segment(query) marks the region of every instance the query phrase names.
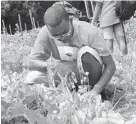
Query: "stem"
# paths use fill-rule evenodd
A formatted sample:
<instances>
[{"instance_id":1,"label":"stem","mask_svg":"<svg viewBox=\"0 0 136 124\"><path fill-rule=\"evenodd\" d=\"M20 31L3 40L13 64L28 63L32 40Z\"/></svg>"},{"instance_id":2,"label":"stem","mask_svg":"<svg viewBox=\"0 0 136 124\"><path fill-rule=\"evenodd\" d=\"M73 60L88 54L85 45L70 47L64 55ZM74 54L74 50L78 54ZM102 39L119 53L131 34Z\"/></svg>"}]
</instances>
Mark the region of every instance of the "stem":
<instances>
[{"instance_id":1,"label":"stem","mask_svg":"<svg viewBox=\"0 0 136 124\"><path fill-rule=\"evenodd\" d=\"M90 12L88 2L90 1L86 1L84 0L84 1L86 12L88 19L90 19Z\"/></svg>"},{"instance_id":2,"label":"stem","mask_svg":"<svg viewBox=\"0 0 136 124\"><path fill-rule=\"evenodd\" d=\"M27 33L27 26L25 22L25 30Z\"/></svg>"},{"instance_id":3,"label":"stem","mask_svg":"<svg viewBox=\"0 0 136 124\"><path fill-rule=\"evenodd\" d=\"M19 21L19 25L21 33L22 35L23 31L22 33L22 27L20 14L18 14Z\"/></svg>"},{"instance_id":4,"label":"stem","mask_svg":"<svg viewBox=\"0 0 136 124\"><path fill-rule=\"evenodd\" d=\"M31 18L32 30L34 28L33 21L32 14L31 10L29 10L30 20Z\"/></svg>"},{"instance_id":5,"label":"stem","mask_svg":"<svg viewBox=\"0 0 136 124\"><path fill-rule=\"evenodd\" d=\"M116 93L116 89L117 90L116 86L115 86L113 99L112 100L112 106L113 104Z\"/></svg>"},{"instance_id":6,"label":"stem","mask_svg":"<svg viewBox=\"0 0 136 124\"><path fill-rule=\"evenodd\" d=\"M9 24L10 33L12 36L11 24Z\"/></svg>"},{"instance_id":7,"label":"stem","mask_svg":"<svg viewBox=\"0 0 136 124\"><path fill-rule=\"evenodd\" d=\"M4 20L2 20L3 28L4 34L6 34L6 29Z\"/></svg>"},{"instance_id":8,"label":"stem","mask_svg":"<svg viewBox=\"0 0 136 124\"><path fill-rule=\"evenodd\" d=\"M90 0L91 2L91 6L93 14L94 16L94 7L93 2L94 1Z\"/></svg>"},{"instance_id":9,"label":"stem","mask_svg":"<svg viewBox=\"0 0 136 124\"><path fill-rule=\"evenodd\" d=\"M119 102L127 93L126 93L122 95L119 100L118 100L110 111L114 110L117 105Z\"/></svg>"},{"instance_id":10,"label":"stem","mask_svg":"<svg viewBox=\"0 0 136 124\"><path fill-rule=\"evenodd\" d=\"M35 18L33 16L33 24L35 29L36 29Z\"/></svg>"}]
</instances>

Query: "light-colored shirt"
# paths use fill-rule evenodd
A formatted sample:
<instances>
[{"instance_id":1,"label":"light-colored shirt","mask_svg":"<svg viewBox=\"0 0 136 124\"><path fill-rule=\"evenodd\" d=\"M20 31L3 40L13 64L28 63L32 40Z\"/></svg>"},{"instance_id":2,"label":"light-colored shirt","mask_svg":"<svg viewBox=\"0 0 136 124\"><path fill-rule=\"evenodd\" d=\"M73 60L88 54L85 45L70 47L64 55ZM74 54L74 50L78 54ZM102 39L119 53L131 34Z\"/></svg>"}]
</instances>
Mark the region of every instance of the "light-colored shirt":
<instances>
[{"instance_id":1,"label":"light-colored shirt","mask_svg":"<svg viewBox=\"0 0 136 124\"><path fill-rule=\"evenodd\" d=\"M115 5L116 7L116 1L114 0L107 0L109 1L103 0L99 0L97 1L103 4L102 7L100 18L100 26L101 28L110 26L116 24L120 22L119 18L116 14Z\"/></svg>"},{"instance_id":2,"label":"light-colored shirt","mask_svg":"<svg viewBox=\"0 0 136 124\"><path fill-rule=\"evenodd\" d=\"M39 33L33 48L32 47L31 56L30 54L31 59L45 60L46 61L50 56L52 51L52 53L53 57L60 60L76 61L77 59L77 54L79 49L84 46L90 46L90 47L95 49L99 54L101 56L108 56L110 53L106 46L106 44L102 35L102 33L100 29L94 26L89 23L83 21L73 20L73 24L74 32L72 37L68 44L66 43L64 43L58 40L53 37L51 37L46 25L42 27Z\"/></svg>"}]
</instances>

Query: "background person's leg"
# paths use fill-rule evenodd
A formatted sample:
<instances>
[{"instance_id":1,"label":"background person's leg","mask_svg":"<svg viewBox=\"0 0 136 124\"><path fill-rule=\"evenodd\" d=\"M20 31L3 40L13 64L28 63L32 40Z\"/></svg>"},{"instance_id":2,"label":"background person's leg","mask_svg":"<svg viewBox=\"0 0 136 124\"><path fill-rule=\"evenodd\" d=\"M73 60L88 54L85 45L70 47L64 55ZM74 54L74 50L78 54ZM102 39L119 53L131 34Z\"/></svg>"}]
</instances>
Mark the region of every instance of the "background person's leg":
<instances>
[{"instance_id":1,"label":"background person's leg","mask_svg":"<svg viewBox=\"0 0 136 124\"><path fill-rule=\"evenodd\" d=\"M105 40L107 47L112 53L113 49L113 45L114 39L113 41L114 37L113 26L110 26L102 28L103 34L103 36Z\"/></svg>"},{"instance_id":2,"label":"background person's leg","mask_svg":"<svg viewBox=\"0 0 136 124\"><path fill-rule=\"evenodd\" d=\"M119 46L120 50L123 54L124 55L126 55L128 52L127 48L127 44L125 36L125 32L123 30L123 25L120 23L116 24L114 26L114 32Z\"/></svg>"},{"instance_id":3,"label":"background person's leg","mask_svg":"<svg viewBox=\"0 0 136 124\"><path fill-rule=\"evenodd\" d=\"M96 58L90 53L85 53L84 55L83 53L82 60L82 65L85 72L87 72L85 71L89 72L89 82L91 86L92 84L92 86L96 84L99 80L102 74L102 66Z\"/></svg>"},{"instance_id":4,"label":"background person's leg","mask_svg":"<svg viewBox=\"0 0 136 124\"><path fill-rule=\"evenodd\" d=\"M127 48L127 44L124 36L118 36L117 39L119 46L119 48L123 55L126 55L128 52Z\"/></svg>"},{"instance_id":5,"label":"background person's leg","mask_svg":"<svg viewBox=\"0 0 136 124\"><path fill-rule=\"evenodd\" d=\"M114 43L113 39L106 39L107 46L110 51L113 52L113 41Z\"/></svg>"}]
</instances>

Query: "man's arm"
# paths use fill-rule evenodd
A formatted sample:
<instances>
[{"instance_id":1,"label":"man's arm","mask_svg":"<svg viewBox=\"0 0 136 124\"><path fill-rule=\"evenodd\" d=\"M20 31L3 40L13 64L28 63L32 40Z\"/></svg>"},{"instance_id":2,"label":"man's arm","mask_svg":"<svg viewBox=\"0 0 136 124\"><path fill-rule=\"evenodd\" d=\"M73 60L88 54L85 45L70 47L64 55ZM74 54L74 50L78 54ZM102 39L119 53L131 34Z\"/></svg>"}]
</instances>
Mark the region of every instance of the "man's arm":
<instances>
[{"instance_id":1,"label":"man's arm","mask_svg":"<svg viewBox=\"0 0 136 124\"><path fill-rule=\"evenodd\" d=\"M97 93L98 95L108 83L111 79L116 70L116 68L115 64L111 55L107 55L109 56L103 56L101 57L103 61L103 63L105 67L100 79L97 84L96 84L92 90L93 91Z\"/></svg>"},{"instance_id":2,"label":"man's arm","mask_svg":"<svg viewBox=\"0 0 136 124\"><path fill-rule=\"evenodd\" d=\"M27 65L30 71L31 70L35 70L44 72L47 71L47 65L46 61L40 60L35 60L30 58L27 64Z\"/></svg>"},{"instance_id":3,"label":"man's arm","mask_svg":"<svg viewBox=\"0 0 136 124\"><path fill-rule=\"evenodd\" d=\"M49 58L50 54L49 50L47 49L51 49L50 48L48 44L49 38L48 40L47 31L46 27L43 27L40 31L33 47L27 63L27 65L30 70L45 71L47 70L47 65L46 60Z\"/></svg>"},{"instance_id":4,"label":"man's arm","mask_svg":"<svg viewBox=\"0 0 136 124\"><path fill-rule=\"evenodd\" d=\"M92 91L92 92L95 91L97 92L95 93L100 93L105 86L107 83L108 85L108 83L112 77L116 69L115 64L111 55L110 52L107 47L106 42L103 37L102 32L100 29L93 26L92 27L88 25L88 29L89 27L91 31L90 30L90 42L89 46L95 49L99 54L102 60L105 67L100 79L94 87ZM92 37L94 38L91 39L91 37ZM93 33L91 32L92 30L93 32ZM93 34L94 33L96 34Z\"/></svg>"}]
</instances>

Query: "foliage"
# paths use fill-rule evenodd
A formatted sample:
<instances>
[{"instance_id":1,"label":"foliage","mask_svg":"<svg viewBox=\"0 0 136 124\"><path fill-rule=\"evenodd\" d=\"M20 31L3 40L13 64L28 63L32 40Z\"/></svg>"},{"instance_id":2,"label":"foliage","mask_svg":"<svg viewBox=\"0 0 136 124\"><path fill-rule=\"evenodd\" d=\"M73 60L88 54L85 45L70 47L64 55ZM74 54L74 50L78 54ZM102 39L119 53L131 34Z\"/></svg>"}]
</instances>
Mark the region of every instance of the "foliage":
<instances>
[{"instance_id":1,"label":"foliage","mask_svg":"<svg viewBox=\"0 0 136 124\"><path fill-rule=\"evenodd\" d=\"M68 123L77 124L94 124L100 122L100 123L104 122L110 123L114 122L117 123L124 124L124 122L123 118L119 113L115 113L115 112L110 109L112 109L112 105L107 101L102 103L101 101L101 97L100 95L96 97L91 97L89 92L85 93L81 95L77 92L70 92L69 88L67 84L68 78L73 78L67 74L64 78L60 76L61 80L60 85L56 88L52 83L55 81L49 81L50 85L49 89L43 85L36 84L32 86L27 85L20 81L16 80L11 82L10 85L6 85L3 90L2 95L2 118L11 119L20 116L24 116L30 124L47 124L45 123L52 124L70 124ZM54 73L52 63L54 64L56 62L52 62L52 58L49 58L48 65L48 71L51 72L47 74L52 77L53 77ZM111 118L114 117L113 121ZM72 72L67 72L70 73ZM11 77L14 78L16 77Z\"/></svg>"},{"instance_id":2,"label":"foliage","mask_svg":"<svg viewBox=\"0 0 136 124\"><path fill-rule=\"evenodd\" d=\"M117 94L118 88L126 90L126 93L120 97L120 99L112 104L108 101L102 102L101 97L97 96L96 98L90 97L89 92L82 94L78 92L71 91L71 88L73 88L73 82L76 83L74 76L72 72L68 72L65 77L59 76L61 80L59 83L58 87L55 87L55 82L53 77L56 72L53 71L58 61L51 57L48 61L48 74L50 87L46 87L43 85L29 85L25 84L25 76L28 71L25 65L27 61L27 57L34 42L38 33L39 29L33 30L29 32L23 32L23 35L19 34L16 34L12 36L8 35L2 35L1 54L2 63L1 90L1 102L2 124L9 124L13 123L20 124L79 124L105 124L109 123L120 124L129 124L135 123L136 113L136 83L135 85L136 77L136 63L135 65L136 57L135 55L136 51L136 41L135 43L136 35L136 30L134 26L136 23L136 19L132 19L124 26L126 27L128 43L129 54L123 58L120 53L120 52L116 43L115 44L115 50L113 54L114 59L117 66L117 70L115 74L110 83L115 85L114 92L114 96L111 100L115 99Z\"/></svg>"},{"instance_id":3,"label":"foliage","mask_svg":"<svg viewBox=\"0 0 136 124\"><path fill-rule=\"evenodd\" d=\"M31 1L27 0L29 1L2 1L1 4L1 19L3 19L5 23L5 25L7 28L8 33L10 33L9 28L8 28L10 23L11 25L11 26L13 34L14 34L16 29L14 28L16 28L15 24L20 22L18 20L18 15L19 13L21 17L22 29L25 30L25 22L27 26L27 30L33 29L32 28L31 22L30 18L29 11L30 10L32 11L32 15L35 19L36 23L36 27L38 27L37 20L39 23L39 25L40 27L44 25L44 21L43 19L44 13L48 7L49 7L55 2L57 1ZM85 9L83 1L72 1L74 2L69 2L84 13L83 14L83 15L87 15L85 13ZM3 24L2 25L3 27Z\"/></svg>"},{"instance_id":4,"label":"foliage","mask_svg":"<svg viewBox=\"0 0 136 124\"><path fill-rule=\"evenodd\" d=\"M9 29L8 27L10 23L11 25L12 30L13 34L15 31L15 27L16 29L15 24L18 23L19 23L18 15L19 13L21 17L21 21L23 30L25 30L25 22L27 26L27 30L33 29L32 28L30 17L29 12L30 9L32 11L32 15L35 19L37 28L38 26L37 21L39 21L39 26L43 26L44 25L43 16L46 9L54 3L53 1L44 1L44 4L43 1L2 1L1 4L2 5L1 12L2 12L1 15L2 19L5 21L5 25L7 28L8 33L9 33Z\"/></svg>"}]
</instances>

